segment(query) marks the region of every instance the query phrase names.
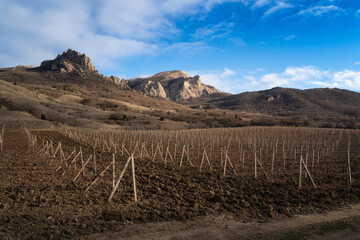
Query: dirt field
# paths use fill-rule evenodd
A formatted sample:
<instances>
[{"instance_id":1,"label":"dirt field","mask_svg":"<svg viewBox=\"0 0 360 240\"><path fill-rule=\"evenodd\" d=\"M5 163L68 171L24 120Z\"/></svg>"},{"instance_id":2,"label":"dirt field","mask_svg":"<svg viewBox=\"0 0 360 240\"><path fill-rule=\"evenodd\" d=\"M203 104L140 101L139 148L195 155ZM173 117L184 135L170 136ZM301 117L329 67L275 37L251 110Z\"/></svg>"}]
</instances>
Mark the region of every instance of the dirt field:
<instances>
[{"instance_id":1,"label":"dirt field","mask_svg":"<svg viewBox=\"0 0 360 240\"><path fill-rule=\"evenodd\" d=\"M40 146L34 149L29 145L24 132L18 129L5 129L4 149L0 154L0 238L33 239L67 238L91 236L97 239L94 234L107 232L110 239L116 236L110 233L122 231L121 237L174 239L201 238L205 232L211 237L213 226L219 226L214 229L217 239L227 238L232 239L236 238L236 229L247 224L242 222L287 222L296 214L322 213L352 204L359 203L360 183L356 178L351 186L335 179L316 189L307 183L301 190L297 185L297 179L286 177L270 180L263 177L255 180L249 176L233 176L223 177L219 171L204 171L200 173L198 169L187 165L181 168L174 164L165 164L145 158L135 160L138 192L138 203L134 202L130 171L127 171L110 205L107 200L112 190L111 181L100 180L87 194L83 195L85 189L94 177L91 173L81 177L74 184L72 180L79 170L72 168L62 177L63 171L55 172L59 165L49 165L49 157L45 155L34 155L40 150ZM61 141L66 157L74 147L83 147L84 155L88 156L93 151L90 147L82 145L54 131L36 131L40 145L42 139ZM104 163L112 158L109 152L96 151L99 172L105 167ZM127 158L117 155L117 175L119 174ZM166 228L164 235L146 235L152 231L154 225L161 231ZM182 231L193 225L196 229L178 235L178 231ZM266 224L256 224L260 231L266 231ZM111 171L105 174L104 179L111 179ZM144 229L140 234L136 234L140 229ZM224 226L224 236L222 230Z\"/></svg>"}]
</instances>

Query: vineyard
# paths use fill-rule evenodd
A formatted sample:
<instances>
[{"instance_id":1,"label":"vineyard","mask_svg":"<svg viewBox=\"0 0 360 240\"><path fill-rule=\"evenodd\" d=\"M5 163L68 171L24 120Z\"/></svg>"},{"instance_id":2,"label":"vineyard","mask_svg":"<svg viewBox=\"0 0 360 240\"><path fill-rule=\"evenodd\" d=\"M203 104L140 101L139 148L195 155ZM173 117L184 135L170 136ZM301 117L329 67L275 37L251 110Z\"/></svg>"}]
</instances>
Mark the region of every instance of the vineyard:
<instances>
[{"instance_id":1,"label":"vineyard","mask_svg":"<svg viewBox=\"0 0 360 240\"><path fill-rule=\"evenodd\" d=\"M8 229L0 228L0 232L12 231L39 237L84 235L95 232L114 231L125 223L170 220L184 220L211 214L229 214L244 221L253 220L264 221L270 218L283 218L298 213L310 213L324 211L348 204L359 202L360 190L360 131L354 130L279 127L248 127L243 128L209 129L162 131L125 131L101 131L66 128L59 130L12 130L12 139L7 140L6 127L0 138L4 145L1 154L1 166L3 174L1 181L1 196L4 200L3 209L11 209L0 218L1 224L7 223ZM23 209L47 209L51 214L40 211L36 213L26 213L29 218L34 219L34 214L40 223L37 232L17 223L21 220L15 217L15 207ZM4 162L11 147L21 155L12 162Z\"/></svg>"}]
</instances>

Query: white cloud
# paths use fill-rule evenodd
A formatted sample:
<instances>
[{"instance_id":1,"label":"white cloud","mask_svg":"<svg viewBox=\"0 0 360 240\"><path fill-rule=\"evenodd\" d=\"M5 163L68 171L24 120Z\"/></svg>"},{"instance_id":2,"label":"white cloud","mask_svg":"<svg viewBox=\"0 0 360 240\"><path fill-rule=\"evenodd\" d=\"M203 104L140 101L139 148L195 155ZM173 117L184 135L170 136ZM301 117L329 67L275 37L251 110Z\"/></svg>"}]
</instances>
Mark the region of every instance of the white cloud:
<instances>
[{"instance_id":1,"label":"white cloud","mask_svg":"<svg viewBox=\"0 0 360 240\"><path fill-rule=\"evenodd\" d=\"M220 77L223 78L224 78L236 75L236 72L235 71L228 68L225 68L223 72L224 73L221 73Z\"/></svg>"},{"instance_id":2,"label":"white cloud","mask_svg":"<svg viewBox=\"0 0 360 240\"><path fill-rule=\"evenodd\" d=\"M5 0L0 6L0 32L7 32L0 37L1 44L0 49L3 54L0 58L0 66L10 66L20 64L24 64L39 65L42 60L52 58L68 48L70 48L87 53L97 67L108 67L115 66L115 59L123 57L141 54L151 54L158 48L153 44L131 36L126 36L120 37L98 31L98 26L92 15L93 11L86 0L72 1L68 0L62 1L49 1L47 5L39 9L31 5L20 4L19 1L11 1Z\"/></svg>"},{"instance_id":3,"label":"white cloud","mask_svg":"<svg viewBox=\"0 0 360 240\"><path fill-rule=\"evenodd\" d=\"M223 70L219 71L220 70L204 71L189 71L189 75L193 76L194 75L199 75L202 82L205 84L213 86L222 91L234 93L237 93L238 89L238 87L233 83L237 81L233 78L238 74L233 70L228 68L224 68Z\"/></svg>"},{"instance_id":4,"label":"white cloud","mask_svg":"<svg viewBox=\"0 0 360 240\"><path fill-rule=\"evenodd\" d=\"M287 67L284 71L262 74L263 71L252 71L240 70L236 73L233 69L225 68L222 70L200 71L189 71L189 75L200 75L202 82L213 86L223 91L236 94L245 91L249 91L269 89L275 87L283 87L303 89L324 87L333 88L339 88L348 89L356 91L360 91L360 71L358 72L349 70L337 71L330 71L321 69L314 66L295 66L291 67Z\"/></svg>"},{"instance_id":5,"label":"white cloud","mask_svg":"<svg viewBox=\"0 0 360 240\"><path fill-rule=\"evenodd\" d=\"M168 48L168 43L159 40L173 37L180 33L171 19L180 16L194 15L202 11L209 11L217 4L235 1L233 0L166 0L162 1L156 0L110 0L106 1L68 0L57 1L53 0L44 1L40 0L27 1L17 0L1 0L0 5L0 53L0 66L2 67L20 64L37 65L43 60L52 58L66 49L71 48L86 53L92 60L96 67L115 67L119 59L130 56L157 53L159 48ZM195 42L193 43L179 43L169 47L173 49L177 47L181 50L199 47L205 49L205 44ZM238 0L242 3L246 0Z\"/></svg>"},{"instance_id":6,"label":"white cloud","mask_svg":"<svg viewBox=\"0 0 360 240\"><path fill-rule=\"evenodd\" d=\"M341 86L345 86L347 88L353 89L360 90L360 72L357 72L349 70L345 70L343 71L334 73L333 78L332 80L337 83Z\"/></svg>"},{"instance_id":7,"label":"white cloud","mask_svg":"<svg viewBox=\"0 0 360 240\"><path fill-rule=\"evenodd\" d=\"M311 66L307 66L303 67L287 67L283 73L273 73L267 74L262 77L261 78L261 82L266 84L268 86L266 87L285 86L294 86L306 84L306 81L323 79L322 78L326 76L327 76L328 72L319 70L315 67Z\"/></svg>"},{"instance_id":8,"label":"white cloud","mask_svg":"<svg viewBox=\"0 0 360 240\"><path fill-rule=\"evenodd\" d=\"M204 51L209 51L213 50L213 47L210 46L204 42L203 42L197 41L199 42L181 42L175 43L171 45L164 47L160 50L163 52L173 52L175 51L181 54L192 54Z\"/></svg>"},{"instance_id":9,"label":"white cloud","mask_svg":"<svg viewBox=\"0 0 360 240\"><path fill-rule=\"evenodd\" d=\"M355 16L359 18L360 18L360 9L356 11Z\"/></svg>"},{"instance_id":10,"label":"white cloud","mask_svg":"<svg viewBox=\"0 0 360 240\"><path fill-rule=\"evenodd\" d=\"M299 12L299 15L311 15L320 17L327 14L333 13L338 14L344 11L343 9L338 7L334 5L331 5L327 6L317 6L303 10Z\"/></svg>"},{"instance_id":11,"label":"white cloud","mask_svg":"<svg viewBox=\"0 0 360 240\"><path fill-rule=\"evenodd\" d=\"M272 14L281 10L293 7L294 6L290 4L285 1L278 1L275 6L274 6L270 8L264 13L263 18L266 17L267 17Z\"/></svg>"},{"instance_id":12,"label":"white cloud","mask_svg":"<svg viewBox=\"0 0 360 240\"><path fill-rule=\"evenodd\" d=\"M199 40L208 39L213 40L219 38L221 38L229 34L232 30L234 26L234 23L222 22L219 23L215 25L211 25L204 27L198 28L192 36L195 40Z\"/></svg>"},{"instance_id":13,"label":"white cloud","mask_svg":"<svg viewBox=\"0 0 360 240\"><path fill-rule=\"evenodd\" d=\"M323 70L313 66L306 66L302 67L287 67L283 72L277 73L270 73L260 76L246 75L241 78L248 82L247 88L252 89L260 90L261 89L266 89L279 86L283 87L298 88L303 89L307 88L326 87L333 87L349 89L353 90L358 91L360 90L360 72L352 71L351 70L337 71L334 72Z\"/></svg>"},{"instance_id":14,"label":"white cloud","mask_svg":"<svg viewBox=\"0 0 360 240\"><path fill-rule=\"evenodd\" d=\"M357 65L360 65L360 61L356 62L353 64Z\"/></svg>"},{"instance_id":15,"label":"white cloud","mask_svg":"<svg viewBox=\"0 0 360 240\"><path fill-rule=\"evenodd\" d=\"M286 36L284 39L284 41L291 41L295 39L297 37L294 35L288 35L290 36Z\"/></svg>"},{"instance_id":16,"label":"white cloud","mask_svg":"<svg viewBox=\"0 0 360 240\"><path fill-rule=\"evenodd\" d=\"M260 8L268 5L273 1L271 0L256 0L254 4L252 6L253 9L258 8Z\"/></svg>"}]
</instances>

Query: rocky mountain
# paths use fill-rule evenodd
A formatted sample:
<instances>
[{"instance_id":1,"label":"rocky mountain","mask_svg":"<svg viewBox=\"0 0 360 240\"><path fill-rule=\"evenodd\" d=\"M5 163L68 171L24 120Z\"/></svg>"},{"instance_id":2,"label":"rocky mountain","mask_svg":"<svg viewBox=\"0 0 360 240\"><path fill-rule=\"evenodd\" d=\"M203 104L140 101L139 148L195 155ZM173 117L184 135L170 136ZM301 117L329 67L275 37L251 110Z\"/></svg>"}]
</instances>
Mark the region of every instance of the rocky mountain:
<instances>
[{"instance_id":1,"label":"rocky mountain","mask_svg":"<svg viewBox=\"0 0 360 240\"><path fill-rule=\"evenodd\" d=\"M84 71L89 71L96 72L96 68L93 65L89 57L76 51L69 49L67 51L62 53L61 55L59 54L55 59L51 60L46 60L42 62L39 68L39 70L44 71L57 71L61 73L65 73L72 72L77 70Z\"/></svg>"},{"instance_id":2,"label":"rocky mountain","mask_svg":"<svg viewBox=\"0 0 360 240\"><path fill-rule=\"evenodd\" d=\"M168 71L159 73L150 77L144 78L137 78L123 81L130 87L149 96L157 97L166 98L173 101L180 100L205 96L222 93L222 92L212 86L206 85L202 83L199 76L190 77L185 71L174 71Z\"/></svg>"}]
</instances>

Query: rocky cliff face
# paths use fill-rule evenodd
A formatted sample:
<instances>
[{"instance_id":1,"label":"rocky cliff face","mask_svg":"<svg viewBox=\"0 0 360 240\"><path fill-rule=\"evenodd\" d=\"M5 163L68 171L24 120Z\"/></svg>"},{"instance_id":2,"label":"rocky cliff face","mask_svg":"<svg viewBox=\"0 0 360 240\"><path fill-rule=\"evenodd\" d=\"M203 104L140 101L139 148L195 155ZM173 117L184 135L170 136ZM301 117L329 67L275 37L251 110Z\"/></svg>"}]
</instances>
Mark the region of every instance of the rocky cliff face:
<instances>
[{"instance_id":1,"label":"rocky cliff face","mask_svg":"<svg viewBox=\"0 0 360 240\"><path fill-rule=\"evenodd\" d=\"M67 51L62 53L62 54L57 56L54 60L46 60L42 62L39 68L40 70L47 71L60 71L61 73L68 72L72 72L77 70L84 71L91 71L95 72L96 70L92 63L91 62L90 58L85 55L73 50L69 49Z\"/></svg>"},{"instance_id":2,"label":"rocky cliff face","mask_svg":"<svg viewBox=\"0 0 360 240\"><path fill-rule=\"evenodd\" d=\"M168 71L166 72L162 72L150 77L146 78L139 78L127 80L124 80L129 87L144 93L149 96L152 96L166 98L173 101L180 100L214 94L222 92L213 87L202 83L199 76L190 77L186 72L182 71Z\"/></svg>"}]
</instances>

